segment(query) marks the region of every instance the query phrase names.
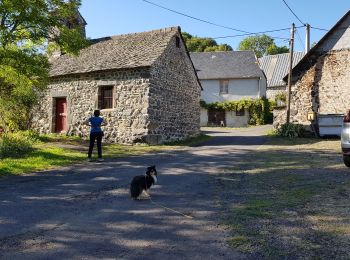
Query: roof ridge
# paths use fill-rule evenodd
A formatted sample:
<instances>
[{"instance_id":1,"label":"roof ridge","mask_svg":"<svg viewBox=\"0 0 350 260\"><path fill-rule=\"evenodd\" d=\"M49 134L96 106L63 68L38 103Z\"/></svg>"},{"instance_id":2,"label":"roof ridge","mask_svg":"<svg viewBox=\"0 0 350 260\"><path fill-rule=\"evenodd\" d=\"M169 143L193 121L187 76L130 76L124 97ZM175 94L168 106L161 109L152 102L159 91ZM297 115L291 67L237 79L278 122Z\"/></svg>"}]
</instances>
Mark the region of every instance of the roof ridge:
<instances>
[{"instance_id":1,"label":"roof ridge","mask_svg":"<svg viewBox=\"0 0 350 260\"><path fill-rule=\"evenodd\" d=\"M138 35L142 34L159 33L164 33L174 31L181 31L181 27L179 26L174 26L172 27L168 27L157 29L151 30L149 31L137 32L122 34L106 36L99 38L92 39L92 41L101 41L113 38L114 37L120 37Z\"/></svg>"},{"instance_id":2,"label":"roof ridge","mask_svg":"<svg viewBox=\"0 0 350 260\"><path fill-rule=\"evenodd\" d=\"M218 51L202 52L190 52L190 54L206 54L210 55L208 54L219 53L231 53L246 52L255 52L252 50L236 50L238 51L232 50L234 51Z\"/></svg>"},{"instance_id":3,"label":"roof ridge","mask_svg":"<svg viewBox=\"0 0 350 260\"><path fill-rule=\"evenodd\" d=\"M269 57L278 56L286 55L289 54L287 55L291 54L289 52L287 53L282 53L270 55L263 56L257 59L261 59ZM294 51L293 54L297 53L301 53L306 54L305 51Z\"/></svg>"}]
</instances>

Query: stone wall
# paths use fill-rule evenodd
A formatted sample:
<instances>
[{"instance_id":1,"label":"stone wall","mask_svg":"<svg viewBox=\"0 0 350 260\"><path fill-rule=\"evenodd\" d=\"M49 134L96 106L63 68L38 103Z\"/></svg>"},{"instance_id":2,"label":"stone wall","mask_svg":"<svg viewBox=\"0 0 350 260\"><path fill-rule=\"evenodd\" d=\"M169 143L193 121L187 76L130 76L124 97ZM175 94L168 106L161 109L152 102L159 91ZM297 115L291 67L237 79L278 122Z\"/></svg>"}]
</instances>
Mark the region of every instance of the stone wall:
<instances>
[{"instance_id":1,"label":"stone wall","mask_svg":"<svg viewBox=\"0 0 350 260\"><path fill-rule=\"evenodd\" d=\"M282 124L286 123L286 107L276 107L273 111L273 126L275 129L279 128Z\"/></svg>"},{"instance_id":2,"label":"stone wall","mask_svg":"<svg viewBox=\"0 0 350 260\"><path fill-rule=\"evenodd\" d=\"M313 111L319 114L344 114L350 107L350 50L333 51L319 56L316 61L309 66L305 71L295 72L296 75L292 78L296 79L292 87L291 112L291 122L302 124L306 126L310 126L310 123L307 119L307 113ZM276 123L274 120L274 126L283 123L276 115Z\"/></svg>"},{"instance_id":3,"label":"stone wall","mask_svg":"<svg viewBox=\"0 0 350 260\"><path fill-rule=\"evenodd\" d=\"M41 133L50 133L54 131L55 124L54 115L54 101L55 97L66 97L68 106L68 134L82 136L87 138L89 134L89 126L83 124L84 121L92 115L94 110L97 109L98 87L104 85L109 85L114 86L113 90L114 100L113 109L107 109L101 110L101 114L107 124L103 129L105 133L104 139L108 142L127 143L132 143L141 139L147 134L148 130L146 126L149 124L147 110L149 102L148 98L149 90L149 68L135 69L104 72L95 72L86 74L52 78L47 90L42 95L40 104L32 121L33 128L37 130Z\"/></svg>"},{"instance_id":4,"label":"stone wall","mask_svg":"<svg viewBox=\"0 0 350 260\"><path fill-rule=\"evenodd\" d=\"M269 99L275 99L275 96L278 94L282 93L286 94L286 86L276 86L274 87L268 87L266 93L266 97Z\"/></svg>"},{"instance_id":5,"label":"stone wall","mask_svg":"<svg viewBox=\"0 0 350 260\"><path fill-rule=\"evenodd\" d=\"M150 117L149 134L148 138L154 142L160 142L178 140L197 135L200 133L200 95L201 89L196 77L196 74L185 48L184 43L180 39L180 46L176 47L176 34L171 40L163 54L158 59L151 70L151 81L149 103L149 113Z\"/></svg>"},{"instance_id":6,"label":"stone wall","mask_svg":"<svg viewBox=\"0 0 350 260\"><path fill-rule=\"evenodd\" d=\"M152 143L160 143L166 141L179 140L200 134L200 107L199 103L201 90L193 67L182 41L180 39L180 48L176 47L176 40L174 35L165 51L157 60L152 68L145 68L118 70L101 72L92 72L51 78L47 90L41 94L41 99L32 122L32 127L42 133L52 133L55 129L55 98L66 97L68 110L68 134L81 136L87 139L90 127L82 123L91 116L98 105L98 92L99 86L113 86L113 109L101 109L101 114L107 124L103 129L105 133L104 141L108 142L125 143L145 142Z\"/></svg>"}]
</instances>

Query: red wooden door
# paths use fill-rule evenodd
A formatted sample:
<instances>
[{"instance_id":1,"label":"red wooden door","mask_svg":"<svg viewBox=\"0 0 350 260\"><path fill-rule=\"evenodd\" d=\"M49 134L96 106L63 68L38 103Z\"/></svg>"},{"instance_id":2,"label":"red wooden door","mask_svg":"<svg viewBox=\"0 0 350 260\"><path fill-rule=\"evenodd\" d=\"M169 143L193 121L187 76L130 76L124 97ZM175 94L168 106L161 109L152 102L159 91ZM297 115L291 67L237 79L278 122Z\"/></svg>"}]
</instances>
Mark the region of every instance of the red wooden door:
<instances>
[{"instance_id":1,"label":"red wooden door","mask_svg":"<svg viewBox=\"0 0 350 260\"><path fill-rule=\"evenodd\" d=\"M56 98L56 123L55 132L58 133L65 132L68 130L67 115L67 102L66 98Z\"/></svg>"}]
</instances>

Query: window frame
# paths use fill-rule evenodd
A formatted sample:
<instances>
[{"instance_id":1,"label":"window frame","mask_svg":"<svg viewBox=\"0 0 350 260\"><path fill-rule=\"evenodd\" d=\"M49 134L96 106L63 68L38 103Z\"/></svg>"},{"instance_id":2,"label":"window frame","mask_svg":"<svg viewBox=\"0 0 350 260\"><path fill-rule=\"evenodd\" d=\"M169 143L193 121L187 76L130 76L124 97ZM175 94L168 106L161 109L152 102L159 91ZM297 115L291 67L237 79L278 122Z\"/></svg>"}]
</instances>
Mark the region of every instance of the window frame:
<instances>
[{"instance_id":1,"label":"window frame","mask_svg":"<svg viewBox=\"0 0 350 260\"><path fill-rule=\"evenodd\" d=\"M236 111L236 116L245 116L245 108L244 107L239 110L237 108L236 110L235 113Z\"/></svg>"},{"instance_id":2,"label":"window frame","mask_svg":"<svg viewBox=\"0 0 350 260\"><path fill-rule=\"evenodd\" d=\"M102 110L109 109L113 109L114 107L114 86L112 85L99 85L98 88L98 106L97 104L98 109ZM111 95L105 96L107 95L105 95L107 91L111 91Z\"/></svg>"},{"instance_id":3,"label":"window frame","mask_svg":"<svg viewBox=\"0 0 350 260\"><path fill-rule=\"evenodd\" d=\"M223 79L219 81L219 93L220 95L224 94L228 94L229 93L228 88L229 90L229 80L227 79Z\"/></svg>"}]
</instances>

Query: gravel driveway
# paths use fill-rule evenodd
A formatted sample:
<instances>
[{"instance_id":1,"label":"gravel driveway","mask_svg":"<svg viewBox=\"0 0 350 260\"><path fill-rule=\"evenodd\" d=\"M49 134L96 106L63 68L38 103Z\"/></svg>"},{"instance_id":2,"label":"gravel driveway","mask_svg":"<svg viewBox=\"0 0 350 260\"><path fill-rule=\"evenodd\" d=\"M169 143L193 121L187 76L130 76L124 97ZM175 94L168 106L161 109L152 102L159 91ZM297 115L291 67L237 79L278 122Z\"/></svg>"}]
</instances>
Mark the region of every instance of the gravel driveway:
<instances>
[{"instance_id":1,"label":"gravel driveway","mask_svg":"<svg viewBox=\"0 0 350 260\"><path fill-rule=\"evenodd\" d=\"M265 140L264 134L270 126L264 126L238 130L204 129L208 134L216 137L201 146L187 148L180 151L163 152L155 154L119 159L102 163L87 163L64 168L57 170L31 174L19 177L1 178L0 183L0 259L6 259L223 259L241 259L243 255L227 247L225 240L227 233L219 226L220 214L219 208L215 202L215 186L213 181L216 174L220 174L222 170L240 160L241 156L263 144ZM128 187L133 176L143 174L146 167L153 164L157 166L159 183L150 191L153 203L149 200L134 201L129 198ZM173 210L192 217L188 218Z\"/></svg>"}]
</instances>

